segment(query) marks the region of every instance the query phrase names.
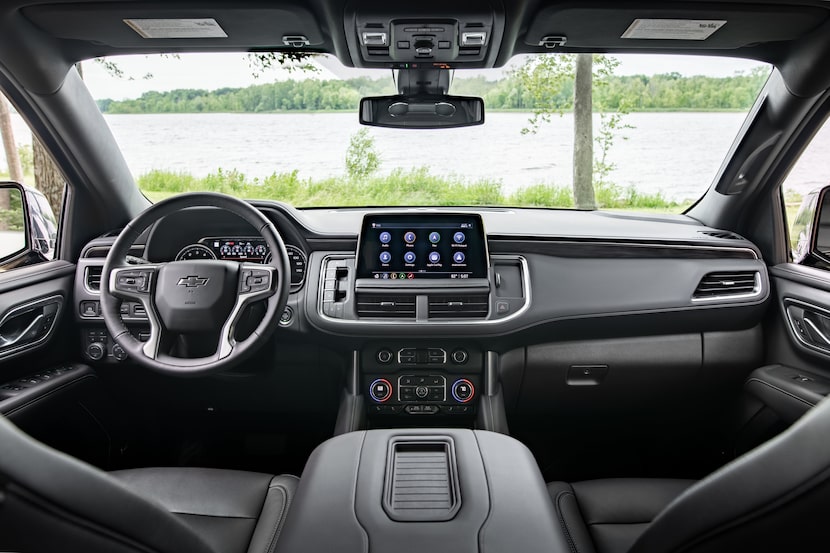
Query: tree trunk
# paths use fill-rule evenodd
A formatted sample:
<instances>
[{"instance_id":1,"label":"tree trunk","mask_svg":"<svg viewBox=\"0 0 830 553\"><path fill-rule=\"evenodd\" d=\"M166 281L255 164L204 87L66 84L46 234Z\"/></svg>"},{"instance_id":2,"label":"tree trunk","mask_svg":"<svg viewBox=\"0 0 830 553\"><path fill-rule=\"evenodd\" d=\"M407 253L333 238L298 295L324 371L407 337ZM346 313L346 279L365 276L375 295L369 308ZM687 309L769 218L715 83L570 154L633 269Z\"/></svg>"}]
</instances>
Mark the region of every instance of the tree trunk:
<instances>
[{"instance_id":1,"label":"tree trunk","mask_svg":"<svg viewBox=\"0 0 830 553\"><path fill-rule=\"evenodd\" d=\"M593 140L592 117L592 68L593 58L592 54L577 54L576 61L574 93L574 143L573 166L573 185L575 206L579 209L596 209L596 203L593 185Z\"/></svg>"},{"instance_id":2,"label":"tree trunk","mask_svg":"<svg viewBox=\"0 0 830 553\"><path fill-rule=\"evenodd\" d=\"M53 161L50 155L46 150L37 137L33 135L32 139L33 151L33 161L35 186L48 200L54 214L58 217L61 210L65 185L65 180L62 174Z\"/></svg>"},{"instance_id":3,"label":"tree trunk","mask_svg":"<svg viewBox=\"0 0 830 553\"><path fill-rule=\"evenodd\" d=\"M0 132L4 146L10 180L20 183L22 183L24 177L16 143L14 138L9 105L5 97L0 92Z\"/></svg>"}]
</instances>

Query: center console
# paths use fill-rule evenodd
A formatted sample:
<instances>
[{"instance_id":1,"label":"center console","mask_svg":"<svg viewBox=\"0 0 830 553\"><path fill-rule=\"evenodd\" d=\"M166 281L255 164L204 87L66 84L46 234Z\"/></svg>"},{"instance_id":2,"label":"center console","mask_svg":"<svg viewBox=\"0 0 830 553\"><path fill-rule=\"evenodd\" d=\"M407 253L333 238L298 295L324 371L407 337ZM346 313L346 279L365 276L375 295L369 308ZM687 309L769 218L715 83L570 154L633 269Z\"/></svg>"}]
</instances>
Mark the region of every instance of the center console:
<instances>
[{"instance_id":1,"label":"center console","mask_svg":"<svg viewBox=\"0 0 830 553\"><path fill-rule=\"evenodd\" d=\"M275 551L293 553L331 551L358 553L373 551L393 551L397 553L525 552L563 553L571 551L536 463L530 451L515 439L497 433L459 429L413 429L409 430L372 430L348 433L326 441L312 453L303 472L298 488Z\"/></svg>"},{"instance_id":2,"label":"center console","mask_svg":"<svg viewBox=\"0 0 830 553\"><path fill-rule=\"evenodd\" d=\"M448 417L456 420L474 417L482 384L484 360L481 351L471 344L432 342L395 341L372 345L364 349L361 354L361 368L362 386L367 398L368 413L379 424L398 424L404 420L423 425L426 420Z\"/></svg>"}]
</instances>

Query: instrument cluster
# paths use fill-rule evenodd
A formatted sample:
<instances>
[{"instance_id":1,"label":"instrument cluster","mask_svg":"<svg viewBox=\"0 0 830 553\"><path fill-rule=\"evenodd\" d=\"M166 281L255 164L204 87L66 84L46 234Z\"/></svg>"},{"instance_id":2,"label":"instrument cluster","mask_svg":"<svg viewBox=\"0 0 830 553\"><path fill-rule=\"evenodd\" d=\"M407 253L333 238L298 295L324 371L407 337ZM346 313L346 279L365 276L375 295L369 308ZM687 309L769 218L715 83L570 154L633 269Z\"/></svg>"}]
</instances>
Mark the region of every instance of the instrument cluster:
<instances>
[{"instance_id":1,"label":"instrument cluster","mask_svg":"<svg viewBox=\"0 0 830 553\"><path fill-rule=\"evenodd\" d=\"M271 253L267 244L262 237L242 236L244 237L206 237L181 249L175 257L176 261L201 259L202 260L225 260L268 264L271 260ZM301 249L293 245L286 245L291 271L291 287L292 291L299 289L304 284L307 262L306 257Z\"/></svg>"}]
</instances>

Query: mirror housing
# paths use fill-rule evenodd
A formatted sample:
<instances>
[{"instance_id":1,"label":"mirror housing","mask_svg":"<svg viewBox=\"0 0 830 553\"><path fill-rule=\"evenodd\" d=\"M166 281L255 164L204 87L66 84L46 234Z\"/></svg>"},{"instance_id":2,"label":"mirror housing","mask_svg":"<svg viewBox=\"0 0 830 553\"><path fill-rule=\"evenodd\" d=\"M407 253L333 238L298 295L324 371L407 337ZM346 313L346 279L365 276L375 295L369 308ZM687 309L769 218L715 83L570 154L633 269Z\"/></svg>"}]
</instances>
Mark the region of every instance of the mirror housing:
<instances>
[{"instance_id":1,"label":"mirror housing","mask_svg":"<svg viewBox=\"0 0 830 553\"><path fill-rule=\"evenodd\" d=\"M392 128L425 129L454 128L480 125L484 123L484 102L482 98L442 95L420 95L416 96L400 95L368 97L360 99L359 120L362 125Z\"/></svg>"},{"instance_id":2,"label":"mirror housing","mask_svg":"<svg viewBox=\"0 0 830 553\"><path fill-rule=\"evenodd\" d=\"M51 260L55 257L57 237L57 223L48 201L43 194L34 189L15 182L0 182L0 268L5 269Z\"/></svg>"}]
</instances>

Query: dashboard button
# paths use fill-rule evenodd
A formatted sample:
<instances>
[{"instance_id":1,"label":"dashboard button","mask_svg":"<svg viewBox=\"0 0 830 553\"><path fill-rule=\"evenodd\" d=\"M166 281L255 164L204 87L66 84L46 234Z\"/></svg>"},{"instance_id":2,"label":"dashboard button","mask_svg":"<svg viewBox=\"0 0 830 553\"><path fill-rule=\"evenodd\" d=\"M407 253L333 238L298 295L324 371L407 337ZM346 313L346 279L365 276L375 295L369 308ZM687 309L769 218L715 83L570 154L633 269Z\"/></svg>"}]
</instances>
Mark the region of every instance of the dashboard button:
<instances>
[{"instance_id":1,"label":"dashboard button","mask_svg":"<svg viewBox=\"0 0 830 553\"><path fill-rule=\"evenodd\" d=\"M387 364L391 362L393 358L393 354L390 350L386 349L382 349L377 352L377 361L383 364Z\"/></svg>"},{"instance_id":2,"label":"dashboard button","mask_svg":"<svg viewBox=\"0 0 830 553\"><path fill-rule=\"evenodd\" d=\"M374 380L370 386L369 394L377 402L382 403L388 401L392 395L392 386L388 380L382 378Z\"/></svg>"},{"instance_id":3,"label":"dashboard button","mask_svg":"<svg viewBox=\"0 0 830 553\"><path fill-rule=\"evenodd\" d=\"M472 400L475 394L475 390L473 385L468 379L459 379L452 385L452 395L454 399L460 403L466 403Z\"/></svg>"},{"instance_id":4,"label":"dashboard button","mask_svg":"<svg viewBox=\"0 0 830 553\"><path fill-rule=\"evenodd\" d=\"M429 390L430 389L425 386L418 386L415 391L416 396L420 399L422 399L426 398L429 394Z\"/></svg>"},{"instance_id":5,"label":"dashboard button","mask_svg":"<svg viewBox=\"0 0 830 553\"><path fill-rule=\"evenodd\" d=\"M466 363L469 357L468 352L463 349L458 349L452 352L451 357L452 361L456 364L462 364Z\"/></svg>"}]
</instances>

